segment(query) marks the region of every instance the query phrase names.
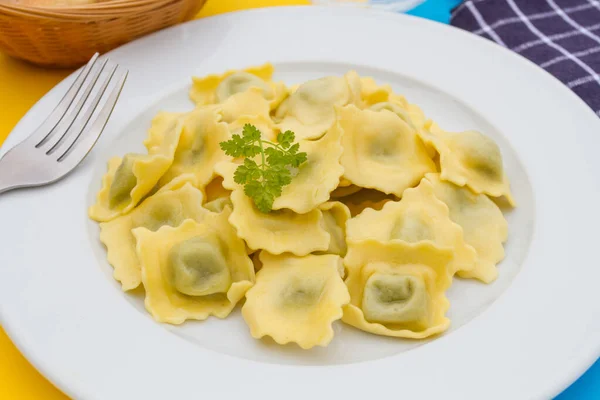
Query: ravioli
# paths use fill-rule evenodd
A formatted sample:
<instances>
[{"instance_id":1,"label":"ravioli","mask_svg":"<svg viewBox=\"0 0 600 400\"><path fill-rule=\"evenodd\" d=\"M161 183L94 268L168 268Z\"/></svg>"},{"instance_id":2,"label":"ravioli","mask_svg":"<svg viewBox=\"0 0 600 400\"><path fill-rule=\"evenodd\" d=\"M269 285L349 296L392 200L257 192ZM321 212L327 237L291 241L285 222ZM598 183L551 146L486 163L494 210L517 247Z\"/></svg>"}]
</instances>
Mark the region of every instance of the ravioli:
<instances>
[{"instance_id":1,"label":"ravioli","mask_svg":"<svg viewBox=\"0 0 600 400\"><path fill-rule=\"evenodd\" d=\"M100 222L100 239L107 249L107 257L124 292L143 286L135 293L145 293L145 307L157 322L175 324L214 317L226 318L239 303L244 303L241 313L254 339L270 336L278 344L295 343L302 349L328 345L333 338L336 319L372 334L420 340L442 333L449 328L447 292L455 276L491 282L498 276L497 264L503 259L509 226L498 205L507 202L514 206L499 147L479 132L446 133L424 115L424 111L385 85L351 71L342 76L330 76L287 87L272 80L274 69L269 63L261 66L193 79L190 95L196 106L187 112L160 112L153 118L144 144L148 154L129 154L111 159L95 204L89 208L89 217ZM295 135L291 155L278 145L278 135L289 130ZM306 160L297 168L291 156L297 151L306 154ZM245 127L261 131L259 140L244 134Z\"/></svg>"},{"instance_id":2,"label":"ravioli","mask_svg":"<svg viewBox=\"0 0 600 400\"><path fill-rule=\"evenodd\" d=\"M307 152L307 161L299 169L297 174L292 180L291 184L284 186L281 195L273 202L273 210L290 209L298 213L307 213L328 200L332 191L336 188L344 170L340 163L340 158L343 151L341 144L341 132L340 128L333 127L320 140L310 141L300 141L300 152Z\"/></svg>"},{"instance_id":3,"label":"ravioli","mask_svg":"<svg viewBox=\"0 0 600 400\"><path fill-rule=\"evenodd\" d=\"M392 94L392 89L390 85L378 85L375 80L371 77L361 77L360 80L361 96L363 103L365 107L370 107L378 103L387 102Z\"/></svg>"},{"instance_id":4,"label":"ravioli","mask_svg":"<svg viewBox=\"0 0 600 400\"><path fill-rule=\"evenodd\" d=\"M335 106L343 106L349 104L361 104L362 100L360 96L360 80L356 72L351 71L342 77L331 76L309 81L304 83L280 105L275 114L275 119L281 131L292 130L295 134L297 139L314 139L322 136L334 123L336 119Z\"/></svg>"},{"instance_id":5,"label":"ravioli","mask_svg":"<svg viewBox=\"0 0 600 400\"><path fill-rule=\"evenodd\" d=\"M408 103L407 108L409 115L414 127L418 130L424 129L428 121L424 113L420 107L414 104Z\"/></svg>"},{"instance_id":6,"label":"ravioli","mask_svg":"<svg viewBox=\"0 0 600 400\"><path fill-rule=\"evenodd\" d=\"M232 203L230 198L227 196L228 197L223 197L215 199L204 204L204 208L212 212L219 213L223 212L223 211L227 206L232 207Z\"/></svg>"},{"instance_id":7,"label":"ravioli","mask_svg":"<svg viewBox=\"0 0 600 400\"><path fill-rule=\"evenodd\" d=\"M251 199L244 194L243 190L237 189L231 193L231 200L233 204L233 212L230 218L230 223L237 229L237 233L240 238L244 239L251 250L263 249L273 254L279 254L287 252L300 256L317 251L324 251L329 248L330 240L330 235L324 228L323 214L321 210L316 209L304 214L297 214L290 210L281 210L273 211L267 214L259 211L254 205Z\"/></svg>"},{"instance_id":8,"label":"ravioli","mask_svg":"<svg viewBox=\"0 0 600 400\"><path fill-rule=\"evenodd\" d=\"M378 85L373 78L369 77L360 77L361 87L361 95L365 107L374 111L388 110L396 114L415 130L423 127L426 121L423 111L417 106L408 102L405 97L394 93L390 85Z\"/></svg>"},{"instance_id":9,"label":"ravioli","mask_svg":"<svg viewBox=\"0 0 600 400\"><path fill-rule=\"evenodd\" d=\"M336 189L331 193L331 198L333 199L337 199L352 195L353 194L358 192L363 189L362 188L358 186L348 183L349 184L343 186L340 181L340 183Z\"/></svg>"},{"instance_id":10,"label":"ravioli","mask_svg":"<svg viewBox=\"0 0 600 400\"><path fill-rule=\"evenodd\" d=\"M456 133L445 132L436 124L431 122L427 124L428 132L422 133L423 140L433 146L440 155L441 179L451 182L459 186L467 186L476 193L482 193L494 197L505 197L511 206L516 205L511 193L508 179L504 171L503 162L501 151L497 144L490 138L477 131L468 131Z\"/></svg>"},{"instance_id":11,"label":"ravioli","mask_svg":"<svg viewBox=\"0 0 600 400\"><path fill-rule=\"evenodd\" d=\"M221 198L229 198L231 191L223 187L223 178L219 176L213 179L205 188L205 198L207 203Z\"/></svg>"},{"instance_id":12,"label":"ravioli","mask_svg":"<svg viewBox=\"0 0 600 400\"><path fill-rule=\"evenodd\" d=\"M167 112L161 111L151 120L151 126L148 131L148 135L144 143L144 145L148 151L149 154L153 154L157 152L165 141L165 137L172 132L181 130L181 120L185 117L185 113L177 112Z\"/></svg>"},{"instance_id":13,"label":"ravioli","mask_svg":"<svg viewBox=\"0 0 600 400\"><path fill-rule=\"evenodd\" d=\"M198 105L202 105L220 103L224 103L233 95L244 92L252 88L256 88L260 89L265 99L269 101L271 109L276 108L287 94L287 90L282 83L275 83L271 81L274 69L271 64L267 63L261 66L251 67L240 71L236 70L230 70L221 75L209 75L202 78L192 77L193 84L190 93L190 98Z\"/></svg>"},{"instance_id":14,"label":"ravioli","mask_svg":"<svg viewBox=\"0 0 600 400\"><path fill-rule=\"evenodd\" d=\"M160 180L159 184L163 186L177 180L182 180L184 176L186 181L190 181L195 186L202 189L215 177L214 166L217 162L232 159L220 150L219 142L228 140L230 136L228 127L225 123L219 122L220 118L219 114L212 108L197 108L188 114L182 122L182 129L172 165Z\"/></svg>"},{"instance_id":15,"label":"ravioli","mask_svg":"<svg viewBox=\"0 0 600 400\"><path fill-rule=\"evenodd\" d=\"M451 284L451 265L453 256L451 249L440 249L427 242L413 244L399 241L384 243L369 239L351 244L344 262L348 270L348 276L345 282L351 297L351 303L344 307L343 322L365 331L379 335L416 339L421 339L443 332L449 327L450 321L445 315L449 307L449 301L444 294Z\"/></svg>"},{"instance_id":16,"label":"ravioli","mask_svg":"<svg viewBox=\"0 0 600 400\"><path fill-rule=\"evenodd\" d=\"M346 225L351 216L350 211L347 206L340 202L336 201L331 201L320 205L319 208L323 214L323 227L331 236L329 247L324 253L340 255L340 256L344 257L347 251L346 234Z\"/></svg>"},{"instance_id":17,"label":"ravioli","mask_svg":"<svg viewBox=\"0 0 600 400\"><path fill-rule=\"evenodd\" d=\"M270 104L263 96L263 92L259 89L253 87L246 91L235 94L231 96L221 105L220 110L224 122L230 123L235 121L242 117L270 119Z\"/></svg>"},{"instance_id":18,"label":"ravioli","mask_svg":"<svg viewBox=\"0 0 600 400\"><path fill-rule=\"evenodd\" d=\"M222 185L225 190L233 191L237 189L243 191L243 187L234 181L234 175L235 171L242 161L237 160L232 161L234 162L228 161L220 162L215 165L215 172L218 176L222 178ZM235 161L239 161L239 163Z\"/></svg>"},{"instance_id":19,"label":"ravioli","mask_svg":"<svg viewBox=\"0 0 600 400\"><path fill-rule=\"evenodd\" d=\"M417 137L415 131L411 128L395 114L386 110L378 112L367 110L360 110L352 105L337 109L339 123L343 131L342 142L344 152L341 158L341 163L345 170L343 176L357 186L374 189L401 197L405 189L416 185L427 172L435 172L435 164L429 156L423 144Z\"/></svg>"},{"instance_id":20,"label":"ravioli","mask_svg":"<svg viewBox=\"0 0 600 400\"><path fill-rule=\"evenodd\" d=\"M254 266L255 272L258 272L262 267L262 262L260 259L260 254L263 252L261 251L257 251L253 253L252 252L251 258Z\"/></svg>"},{"instance_id":21,"label":"ravioli","mask_svg":"<svg viewBox=\"0 0 600 400\"><path fill-rule=\"evenodd\" d=\"M114 157L108 161L108 172L102 177L102 189L97 193L96 203L89 208L89 216L94 220L101 222L109 221L132 210L146 195L152 191L157 183L173 163L175 151L180 137L180 129L175 128L168 131L160 144L156 144L148 155L129 153L122 158Z\"/></svg>"},{"instance_id":22,"label":"ravioli","mask_svg":"<svg viewBox=\"0 0 600 400\"><path fill-rule=\"evenodd\" d=\"M448 206L450 218L463 229L465 241L476 250L477 256L474 268L470 271L459 272L458 276L465 278L475 278L487 283L495 280L498 274L496 265L504 258L504 252L503 243L508 239L508 224L499 207L485 195L472 193L472 191L441 180L439 174L427 174L425 178L432 183L435 195Z\"/></svg>"},{"instance_id":23,"label":"ravioli","mask_svg":"<svg viewBox=\"0 0 600 400\"><path fill-rule=\"evenodd\" d=\"M312 141L299 141L300 151L307 153L307 161L301 165L291 183L282 188L282 194L274 200L272 208L276 210L291 210L297 213L304 214L309 212L329 200L331 192L335 189L344 170L339 161L343 150L341 146L341 133L339 129L332 128L328 133L318 140ZM243 189L233 179L235 171L239 164L223 162L216 165L215 172L223 178L223 186L228 190Z\"/></svg>"},{"instance_id":24,"label":"ravioli","mask_svg":"<svg viewBox=\"0 0 600 400\"><path fill-rule=\"evenodd\" d=\"M380 210L388 201L395 201L399 198L393 195L386 195L386 194L373 189L366 189L360 188L360 190L340 199L349 209L352 217L354 217L362 213L367 208L376 210Z\"/></svg>"},{"instance_id":25,"label":"ravioli","mask_svg":"<svg viewBox=\"0 0 600 400\"><path fill-rule=\"evenodd\" d=\"M387 110L397 115L413 129L421 129L425 126L426 118L422 110L416 105L408 103L404 97L395 95L392 94L387 101L376 103L369 107L370 110L376 111Z\"/></svg>"},{"instance_id":26,"label":"ravioli","mask_svg":"<svg viewBox=\"0 0 600 400\"><path fill-rule=\"evenodd\" d=\"M379 111L386 110L391 112L395 114L403 120L407 124L413 129L416 129L410 116L408 111L398 104L394 102L390 101L382 102L372 105L369 109L373 111Z\"/></svg>"},{"instance_id":27,"label":"ravioli","mask_svg":"<svg viewBox=\"0 0 600 400\"><path fill-rule=\"evenodd\" d=\"M144 228L132 230L137 242L136 251L141 263L142 279L146 291L145 306L149 313L159 322L174 324L180 324L189 319L204 320L212 315L221 318L226 318L256 280L252 262L246 253L243 241L236 236L235 231L228 223L229 209L220 214L214 214L199 223L192 220L187 220L177 227L165 226L154 232Z\"/></svg>"},{"instance_id":28,"label":"ravioli","mask_svg":"<svg viewBox=\"0 0 600 400\"><path fill-rule=\"evenodd\" d=\"M108 262L114 267L113 277L120 282L124 291L135 289L141 281L140 265L135 250L136 243L131 231L136 228L143 227L154 232L164 225L177 226L189 218L201 222L210 212L202 207L203 195L199 190L188 184L180 189L172 191L165 191L154 195L148 198L129 214L121 216L111 221L100 224L100 240L106 246Z\"/></svg>"},{"instance_id":29,"label":"ravioli","mask_svg":"<svg viewBox=\"0 0 600 400\"><path fill-rule=\"evenodd\" d=\"M242 116L237 119L229 124L230 135L238 135L242 136L244 125L249 124L253 125L262 132L261 138L268 140L272 142L276 142L277 134L279 132L277 128L271 119L261 115L256 116Z\"/></svg>"},{"instance_id":30,"label":"ravioli","mask_svg":"<svg viewBox=\"0 0 600 400\"><path fill-rule=\"evenodd\" d=\"M371 239L384 243L399 241L409 243L430 242L436 247L453 249L454 257L451 272L461 271L466 272L473 270L477 256L475 250L465 242L462 228L450 219L448 207L435 196L433 186L428 180L423 179L417 188L407 189L401 201L389 201L380 210L366 209L359 215L349 220L347 226L347 240L351 243L362 240Z\"/></svg>"},{"instance_id":31,"label":"ravioli","mask_svg":"<svg viewBox=\"0 0 600 400\"><path fill-rule=\"evenodd\" d=\"M353 184L349 180L343 177L341 177L339 182L338 187L345 187L350 186Z\"/></svg>"},{"instance_id":32,"label":"ravioli","mask_svg":"<svg viewBox=\"0 0 600 400\"><path fill-rule=\"evenodd\" d=\"M268 335L279 344L295 343L305 350L316 346L327 346L334 336L332 323L342 317L342 307L351 300L340 274L343 270L341 257L334 255L309 255L302 257L287 255L275 256L261 251L260 259L263 265L256 277L256 284L246 293L246 302L242 309L242 314L253 337L258 339Z\"/></svg>"},{"instance_id":33,"label":"ravioli","mask_svg":"<svg viewBox=\"0 0 600 400\"><path fill-rule=\"evenodd\" d=\"M389 95L385 100L372 104L369 108L370 110L377 111L387 110L397 115L413 129L419 131L425 129L427 120L421 108L415 105L410 103L402 96L397 95L393 93L389 93ZM434 158L437 154L436 150L430 145L426 143L423 143L426 150L430 158ZM422 140L420 134L418 139Z\"/></svg>"}]
</instances>

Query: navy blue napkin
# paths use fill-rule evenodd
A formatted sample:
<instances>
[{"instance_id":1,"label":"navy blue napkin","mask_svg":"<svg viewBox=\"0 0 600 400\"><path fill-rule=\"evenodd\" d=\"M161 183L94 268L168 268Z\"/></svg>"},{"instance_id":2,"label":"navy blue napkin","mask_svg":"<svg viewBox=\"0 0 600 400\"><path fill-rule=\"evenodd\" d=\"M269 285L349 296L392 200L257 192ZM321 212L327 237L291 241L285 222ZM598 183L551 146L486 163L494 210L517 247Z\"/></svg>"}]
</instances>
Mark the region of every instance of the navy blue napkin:
<instances>
[{"instance_id":1,"label":"navy blue napkin","mask_svg":"<svg viewBox=\"0 0 600 400\"><path fill-rule=\"evenodd\" d=\"M491 40L499 44L509 48L540 66L560 80L579 96L600 116L600 0L466 0L452 11L451 24Z\"/></svg>"}]
</instances>

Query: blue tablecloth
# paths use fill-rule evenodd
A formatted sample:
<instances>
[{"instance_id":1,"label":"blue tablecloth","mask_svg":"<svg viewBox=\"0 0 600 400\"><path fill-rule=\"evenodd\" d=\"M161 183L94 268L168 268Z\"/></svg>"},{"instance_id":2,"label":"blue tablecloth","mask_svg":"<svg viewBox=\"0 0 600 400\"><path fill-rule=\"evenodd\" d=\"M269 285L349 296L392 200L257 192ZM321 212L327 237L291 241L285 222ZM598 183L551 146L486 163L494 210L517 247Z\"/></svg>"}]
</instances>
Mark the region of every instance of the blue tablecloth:
<instances>
[{"instance_id":1,"label":"blue tablecloth","mask_svg":"<svg viewBox=\"0 0 600 400\"><path fill-rule=\"evenodd\" d=\"M579 379L555 399L558 400L596 400L600 399L600 359ZM433 20L444 23L449 23L450 19L450 10L459 4L461 0L426 0L426 1L408 12L408 14L417 16Z\"/></svg>"}]
</instances>

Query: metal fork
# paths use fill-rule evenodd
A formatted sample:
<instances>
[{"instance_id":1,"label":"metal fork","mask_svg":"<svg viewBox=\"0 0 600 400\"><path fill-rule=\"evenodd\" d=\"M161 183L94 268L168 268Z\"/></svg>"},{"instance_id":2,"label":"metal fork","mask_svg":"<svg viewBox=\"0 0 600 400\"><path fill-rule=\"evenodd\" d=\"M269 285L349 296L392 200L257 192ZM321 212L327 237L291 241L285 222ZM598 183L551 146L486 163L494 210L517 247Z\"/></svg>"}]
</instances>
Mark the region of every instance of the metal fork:
<instances>
[{"instance_id":1,"label":"metal fork","mask_svg":"<svg viewBox=\"0 0 600 400\"><path fill-rule=\"evenodd\" d=\"M109 69L102 80L100 78L106 68L108 59L98 63L98 53L96 53L81 71L58 105L41 125L29 137L12 148L0 160L0 193L19 188L46 185L60 180L73 170L88 154L99 138L116 104L127 77L127 70L121 69L117 74L118 64ZM112 81L114 83L103 104L99 105ZM95 87L96 93L91 96Z\"/></svg>"}]
</instances>

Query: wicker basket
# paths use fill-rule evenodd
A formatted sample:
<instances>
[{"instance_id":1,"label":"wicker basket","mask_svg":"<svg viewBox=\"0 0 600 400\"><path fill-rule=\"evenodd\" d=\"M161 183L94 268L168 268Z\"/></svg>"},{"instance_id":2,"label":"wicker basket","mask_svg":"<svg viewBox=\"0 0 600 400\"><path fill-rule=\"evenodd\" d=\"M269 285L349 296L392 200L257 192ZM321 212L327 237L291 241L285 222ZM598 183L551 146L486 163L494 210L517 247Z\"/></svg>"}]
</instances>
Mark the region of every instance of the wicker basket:
<instances>
[{"instance_id":1,"label":"wicker basket","mask_svg":"<svg viewBox=\"0 0 600 400\"><path fill-rule=\"evenodd\" d=\"M29 7L13 3L9 4L0 0L0 50L12 56L38 65L56 67L76 67L85 63L96 52L103 53L141 36L193 18L204 4L206 0L115 0L98 3L79 5L67 8L61 7Z\"/></svg>"}]
</instances>

